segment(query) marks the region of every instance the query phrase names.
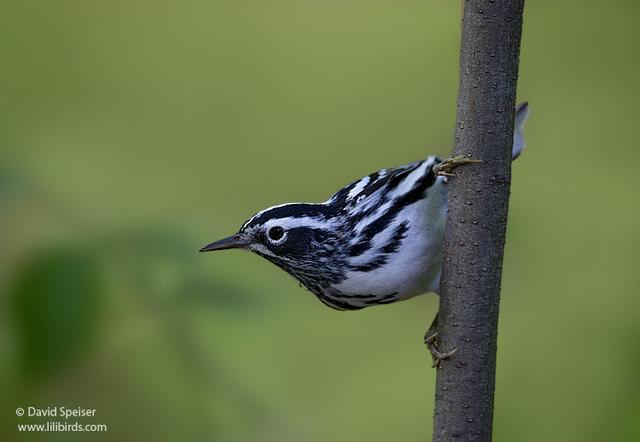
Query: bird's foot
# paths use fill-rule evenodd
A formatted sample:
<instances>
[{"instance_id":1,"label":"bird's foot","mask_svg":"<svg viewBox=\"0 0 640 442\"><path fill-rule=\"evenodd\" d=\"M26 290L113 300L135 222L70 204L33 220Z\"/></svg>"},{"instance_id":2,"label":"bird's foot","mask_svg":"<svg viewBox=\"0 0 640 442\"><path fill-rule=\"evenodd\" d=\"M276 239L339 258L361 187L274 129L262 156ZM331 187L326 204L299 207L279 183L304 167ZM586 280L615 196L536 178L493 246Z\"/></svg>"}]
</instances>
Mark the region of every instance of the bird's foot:
<instances>
[{"instance_id":1,"label":"bird's foot","mask_svg":"<svg viewBox=\"0 0 640 442\"><path fill-rule=\"evenodd\" d=\"M456 156L444 160L440 163L435 166L434 169L437 175L442 176L453 177L452 171L456 168L462 165L482 163L482 160L474 159L464 156Z\"/></svg>"},{"instance_id":2,"label":"bird's foot","mask_svg":"<svg viewBox=\"0 0 640 442\"><path fill-rule=\"evenodd\" d=\"M441 361L446 359L453 355L457 351L457 347L448 352L439 352L438 347L437 340L438 332L430 333L430 329L425 336L424 342L431 354L432 358L432 367L434 368L438 367Z\"/></svg>"}]
</instances>

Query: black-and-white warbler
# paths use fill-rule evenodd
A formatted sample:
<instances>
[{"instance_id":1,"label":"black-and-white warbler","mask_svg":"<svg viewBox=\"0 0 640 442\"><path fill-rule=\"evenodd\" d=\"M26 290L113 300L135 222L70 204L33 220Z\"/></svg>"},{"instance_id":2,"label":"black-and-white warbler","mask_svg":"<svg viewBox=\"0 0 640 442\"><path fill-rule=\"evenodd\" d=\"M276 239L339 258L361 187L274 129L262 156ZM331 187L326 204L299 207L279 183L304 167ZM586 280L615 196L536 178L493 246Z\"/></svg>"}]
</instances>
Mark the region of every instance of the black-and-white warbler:
<instances>
[{"instance_id":1,"label":"black-and-white warbler","mask_svg":"<svg viewBox=\"0 0 640 442\"><path fill-rule=\"evenodd\" d=\"M289 203L268 208L259 212L243 224L238 233L203 247L200 252L237 248L250 250L272 262L293 276L328 306L341 310L355 310L374 305L391 303L429 292L438 293L442 259L443 238L447 204L447 170L460 162L455 159L443 161L433 155L424 160L391 169L382 169L351 183L340 190L324 203ZM527 104L523 103L516 110L513 150L513 159L519 155L524 146L523 128L528 112Z\"/></svg>"}]
</instances>

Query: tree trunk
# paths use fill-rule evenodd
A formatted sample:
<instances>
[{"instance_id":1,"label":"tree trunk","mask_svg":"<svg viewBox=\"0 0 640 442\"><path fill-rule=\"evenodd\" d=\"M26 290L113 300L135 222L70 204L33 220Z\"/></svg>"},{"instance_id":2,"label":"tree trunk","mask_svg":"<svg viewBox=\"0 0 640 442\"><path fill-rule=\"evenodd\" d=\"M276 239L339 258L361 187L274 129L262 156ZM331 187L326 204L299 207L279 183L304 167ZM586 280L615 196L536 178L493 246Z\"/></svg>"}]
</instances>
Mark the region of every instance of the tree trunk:
<instances>
[{"instance_id":1,"label":"tree trunk","mask_svg":"<svg viewBox=\"0 0 640 442\"><path fill-rule=\"evenodd\" d=\"M438 337L440 351L447 351L457 348L457 352L441 363L437 371L433 441L466 440L491 441L495 377L497 332L501 275L510 186L515 101L524 0L464 0L460 69L460 84L453 156L468 155L484 162L458 167L449 182L448 210L441 282Z\"/></svg>"}]
</instances>

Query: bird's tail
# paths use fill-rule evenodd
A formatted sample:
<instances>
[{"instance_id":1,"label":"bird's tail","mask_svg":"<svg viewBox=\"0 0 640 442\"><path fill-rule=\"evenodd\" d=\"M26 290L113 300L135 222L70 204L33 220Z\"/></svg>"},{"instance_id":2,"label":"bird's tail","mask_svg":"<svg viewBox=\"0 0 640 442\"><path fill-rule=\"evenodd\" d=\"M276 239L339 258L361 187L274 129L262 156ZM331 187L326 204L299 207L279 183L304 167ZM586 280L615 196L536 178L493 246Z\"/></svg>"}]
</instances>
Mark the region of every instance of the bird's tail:
<instances>
[{"instance_id":1,"label":"bird's tail","mask_svg":"<svg viewBox=\"0 0 640 442\"><path fill-rule=\"evenodd\" d=\"M517 106L515 114L514 125L513 141L512 154L512 159L515 160L521 153L525 146L524 133L523 134L524 125L528 116L529 112L529 107L527 102L523 102Z\"/></svg>"}]
</instances>

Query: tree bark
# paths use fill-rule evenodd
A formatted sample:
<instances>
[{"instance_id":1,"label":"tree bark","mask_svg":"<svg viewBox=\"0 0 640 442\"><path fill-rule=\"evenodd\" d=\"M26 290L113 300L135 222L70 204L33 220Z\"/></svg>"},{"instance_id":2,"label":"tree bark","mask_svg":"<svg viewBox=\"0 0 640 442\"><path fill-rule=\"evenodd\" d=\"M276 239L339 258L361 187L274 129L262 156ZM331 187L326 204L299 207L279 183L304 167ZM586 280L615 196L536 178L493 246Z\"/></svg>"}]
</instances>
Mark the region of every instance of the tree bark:
<instances>
[{"instance_id":1,"label":"tree bark","mask_svg":"<svg viewBox=\"0 0 640 442\"><path fill-rule=\"evenodd\" d=\"M458 167L449 182L448 210L441 282L438 344L441 351L458 350L450 358L441 362L437 371L434 420L433 441L467 440L491 441L495 382L496 348L501 274L510 189L514 115L524 0L464 0L459 92L453 156L468 155L484 162Z\"/></svg>"}]
</instances>

